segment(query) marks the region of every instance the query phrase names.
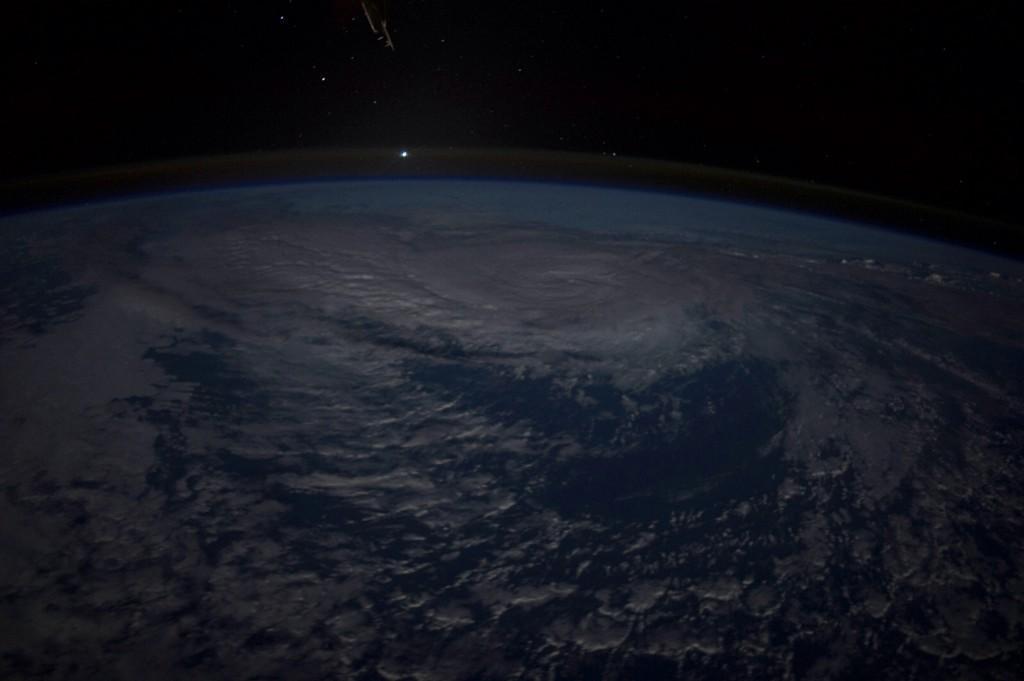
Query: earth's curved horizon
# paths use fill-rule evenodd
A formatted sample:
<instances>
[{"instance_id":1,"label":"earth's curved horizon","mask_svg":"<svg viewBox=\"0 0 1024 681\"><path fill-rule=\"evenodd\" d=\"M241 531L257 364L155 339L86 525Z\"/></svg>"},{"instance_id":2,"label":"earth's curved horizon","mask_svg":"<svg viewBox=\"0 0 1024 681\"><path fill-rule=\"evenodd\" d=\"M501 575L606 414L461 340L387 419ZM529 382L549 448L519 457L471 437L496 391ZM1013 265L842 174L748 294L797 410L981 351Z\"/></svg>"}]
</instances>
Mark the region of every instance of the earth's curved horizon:
<instances>
[{"instance_id":1,"label":"earth's curved horizon","mask_svg":"<svg viewBox=\"0 0 1024 681\"><path fill-rule=\"evenodd\" d=\"M664 159L512 147L376 148L335 148L324 147L157 160L121 165L82 168L61 173L0 181L0 214L68 205L176 192L330 181L430 179L434 180L554 183L616 189L665 192L804 211L832 219L842 219L936 239L1008 257L1024 257L1024 226L896 196L887 196L809 180Z\"/></svg>"},{"instance_id":2,"label":"earth's curved horizon","mask_svg":"<svg viewBox=\"0 0 1024 681\"><path fill-rule=\"evenodd\" d=\"M314 182L162 194L0 217L0 437L5 449L0 465L0 676L16 678L691 679L1015 679L1024 665L1024 461L1024 263L939 242L778 207L632 189L433 178Z\"/></svg>"}]
</instances>

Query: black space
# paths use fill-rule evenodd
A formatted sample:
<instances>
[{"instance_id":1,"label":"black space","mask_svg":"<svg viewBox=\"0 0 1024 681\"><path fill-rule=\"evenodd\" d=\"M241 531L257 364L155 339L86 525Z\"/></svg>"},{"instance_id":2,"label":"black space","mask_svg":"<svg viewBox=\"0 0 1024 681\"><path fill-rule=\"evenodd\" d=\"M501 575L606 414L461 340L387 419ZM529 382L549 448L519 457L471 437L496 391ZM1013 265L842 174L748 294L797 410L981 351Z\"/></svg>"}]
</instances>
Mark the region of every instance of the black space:
<instances>
[{"instance_id":1,"label":"black space","mask_svg":"<svg viewBox=\"0 0 1024 681\"><path fill-rule=\"evenodd\" d=\"M391 0L389 24L397 49L393 52L374 39L357 0L35 0L5 8L3 45L4 111L0 180L108 164L233 152L320 147L525 147L639 156L691 162L809 180L924 202L1024 224L1020 199L1024 78L1020 15L1013 1L775 3L704 0L678 2Z\"/></svg>"}]
</instances>

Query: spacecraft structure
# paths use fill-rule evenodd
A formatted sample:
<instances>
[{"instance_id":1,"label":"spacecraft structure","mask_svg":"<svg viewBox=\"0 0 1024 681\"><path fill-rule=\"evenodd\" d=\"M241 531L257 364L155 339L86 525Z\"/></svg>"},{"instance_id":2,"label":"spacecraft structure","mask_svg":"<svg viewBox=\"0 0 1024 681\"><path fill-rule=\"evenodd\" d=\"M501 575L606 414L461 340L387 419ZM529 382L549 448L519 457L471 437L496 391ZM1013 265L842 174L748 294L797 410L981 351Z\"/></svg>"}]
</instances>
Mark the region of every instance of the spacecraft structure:
<instances>
[{"instance_id":1,"label":"spacecraft structure","mask_svg":"<svg viewBox=\"0 0 1024 681\"><path fill-rule=\"evenodd\" d=\"M394 50L394 45L388 30L386 14L385 10L386 4L386 0L361 0L361 4L372 31L385 41L386 46Z\"/></svg>"}]
</instances>

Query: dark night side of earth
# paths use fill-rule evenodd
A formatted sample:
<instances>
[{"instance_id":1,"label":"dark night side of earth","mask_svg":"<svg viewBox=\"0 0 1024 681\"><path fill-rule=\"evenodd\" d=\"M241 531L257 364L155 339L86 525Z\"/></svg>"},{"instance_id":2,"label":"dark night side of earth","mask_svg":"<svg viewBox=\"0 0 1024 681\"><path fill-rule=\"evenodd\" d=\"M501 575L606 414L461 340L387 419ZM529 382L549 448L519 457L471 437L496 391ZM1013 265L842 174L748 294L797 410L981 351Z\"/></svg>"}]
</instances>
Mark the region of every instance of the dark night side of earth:
<instances>
[{"instance_id":1,"label":"dark night side of earth","mask_svg":"<svg viewBox=\"0 0 1024 681\"><path fill-rule=\"evenodd\" d=\"M1019 261L808 212L692 194L540 182L445 179L379 179L285 183L134 196L10 214L0 220L0 546L0 677L27 679L545 679L1018 679L1024 664L1024 332L1024 268Z\"/></svg>"}]
</instances>

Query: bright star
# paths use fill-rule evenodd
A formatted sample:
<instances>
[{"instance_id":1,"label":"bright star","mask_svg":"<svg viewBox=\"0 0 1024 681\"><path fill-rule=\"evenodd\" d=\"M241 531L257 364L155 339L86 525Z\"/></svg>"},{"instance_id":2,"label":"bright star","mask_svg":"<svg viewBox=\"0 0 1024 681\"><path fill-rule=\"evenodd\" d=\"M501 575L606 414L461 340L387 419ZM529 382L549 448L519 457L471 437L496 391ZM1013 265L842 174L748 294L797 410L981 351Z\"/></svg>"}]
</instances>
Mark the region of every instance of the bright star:
<instances>
[{"instance_id":1,"label":"bright star","mask_svg":"<svg viewBox=\"0 0 1024 681\"><path fill-rule=\"evenodd\" d=\"M399 154L401 158L406 158L409 156L409 152L406 150L401 150Z\"/></svg>"}]
</instances>

